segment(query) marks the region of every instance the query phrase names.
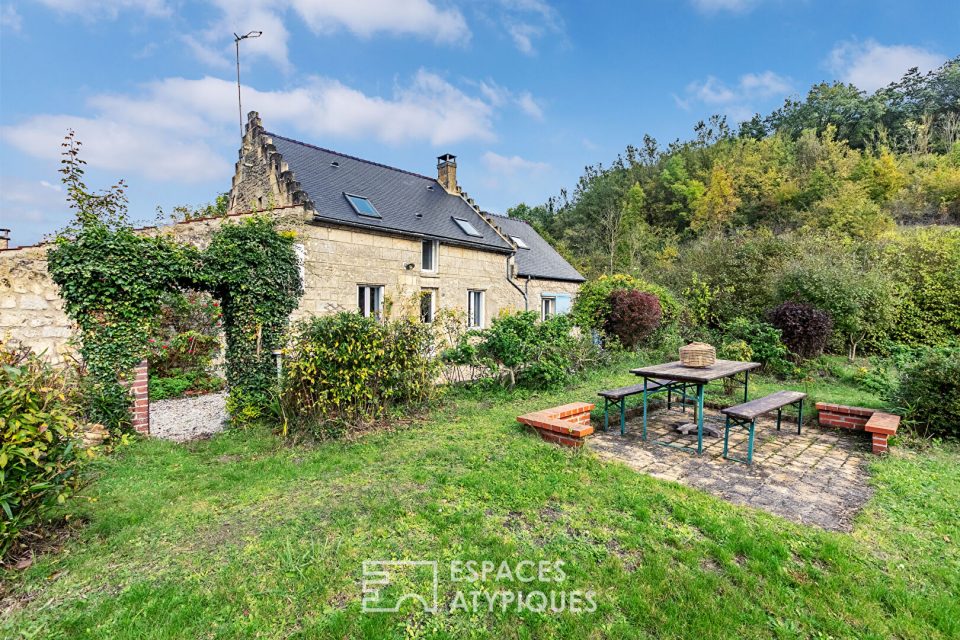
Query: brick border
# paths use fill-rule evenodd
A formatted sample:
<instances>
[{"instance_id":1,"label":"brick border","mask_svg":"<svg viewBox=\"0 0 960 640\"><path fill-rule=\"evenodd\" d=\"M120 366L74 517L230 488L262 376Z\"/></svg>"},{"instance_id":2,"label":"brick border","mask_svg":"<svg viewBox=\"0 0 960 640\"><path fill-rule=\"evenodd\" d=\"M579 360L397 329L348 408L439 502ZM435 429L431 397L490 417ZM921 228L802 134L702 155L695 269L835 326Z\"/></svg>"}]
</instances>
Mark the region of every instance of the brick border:
<instances>
[{"instance_id":1,"label":"brick border","mask_svg":"<svg viewBox=\"0 0 960 640\"><path fill-rule=\"evenodd\" d=\"M859 430L871 433L872 452L878 456L888 451L888 437L896 434L900 421L899 416L872 409L819 402L815 404L818 411L818 419L820 426Z\"/></svg>"},{"instance_id":2,"label":"brick border","mask_svg":"<svg viewBox=\"0 0 960 640\"><path fill-rule=\"evenodd\" d=\"M577 448L582 446L587 436L593 433L594 429L590 422L590 413L595 407L593 403L576 402L523 415L516 417L517 421L533 428L543 440L566 447Z\"/></svg>"}]
</instances>

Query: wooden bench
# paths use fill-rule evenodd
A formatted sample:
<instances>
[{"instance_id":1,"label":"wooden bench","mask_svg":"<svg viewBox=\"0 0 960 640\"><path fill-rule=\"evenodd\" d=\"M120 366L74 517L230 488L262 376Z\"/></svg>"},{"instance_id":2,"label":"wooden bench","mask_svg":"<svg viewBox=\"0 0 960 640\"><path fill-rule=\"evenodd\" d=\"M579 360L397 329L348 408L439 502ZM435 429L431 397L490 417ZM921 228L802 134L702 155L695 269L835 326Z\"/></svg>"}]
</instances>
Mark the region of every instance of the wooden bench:
<instances>
[{"instance_id":1,"label":"wooden bench","mask_svg":"<svg viewBox=\"0 0 960 640\"><path fill-rule=\"evenodd\" d=\"M782 411L784 407L794 404L798 404L797 433L801 432L803 409L803 401L806 397L806 393L782 390L766 396L721 410L726 417L724 441L723 457L752 465L755 423L758 417L776 410L777 414L777 429L779 432L781 425ZM746 460L729 456L728 451L729 434L731 426L749 428L748 453Z\"/></svg>"},{"instance_id":2,"label":"wooden bench","mask_svg":"<svg viewBox=\"0 0 960 640\"><path fill-rule=\"evenodd\" d=\"M864 430L872 434L872 452L878 455L887 452L887 441L889 436L895 435L898 429L901 417L896 415L878 411L872 414L864 426Z\"/></svg>"},{"instance_id":3,"label":"wooden bench","mask_svg":"<svg viewBox=\"0 0 960 640\"><path fill-rule=\"evenodd\" d=\"M604 431L608 431L609 425L609 410L611 406L620 408L620 425L621 435L625 434L626 398L646 392L648 395L666 391L668 395L667 405L669 410L672 405L672 395L675 390L680 389L683 395L683 401L682 405L684 412L686 408L686 393L687 383L675 382L662 379L646 379L646 386L642 383L599 392L598 396L604 398Z\"/></svg>"}]
</instances>

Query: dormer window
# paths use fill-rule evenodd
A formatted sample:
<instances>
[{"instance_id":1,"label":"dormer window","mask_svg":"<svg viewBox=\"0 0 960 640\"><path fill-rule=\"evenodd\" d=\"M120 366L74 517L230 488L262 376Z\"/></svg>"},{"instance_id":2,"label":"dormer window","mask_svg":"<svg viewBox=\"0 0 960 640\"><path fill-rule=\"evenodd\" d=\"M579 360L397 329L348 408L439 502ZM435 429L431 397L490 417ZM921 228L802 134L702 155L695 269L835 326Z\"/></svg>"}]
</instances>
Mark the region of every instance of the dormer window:
<instances>
[{"instance_id":1,"label":"dormer window","mask_svg":"<svg viewBox=\"0 0 960 640\"><path fill-rule=\"evenodd\" d=\"M369 199L365 197L357 195L344 193L344 195L358 215L369 217L380 218L382 217Z\"/></svg>"}]
</instances>

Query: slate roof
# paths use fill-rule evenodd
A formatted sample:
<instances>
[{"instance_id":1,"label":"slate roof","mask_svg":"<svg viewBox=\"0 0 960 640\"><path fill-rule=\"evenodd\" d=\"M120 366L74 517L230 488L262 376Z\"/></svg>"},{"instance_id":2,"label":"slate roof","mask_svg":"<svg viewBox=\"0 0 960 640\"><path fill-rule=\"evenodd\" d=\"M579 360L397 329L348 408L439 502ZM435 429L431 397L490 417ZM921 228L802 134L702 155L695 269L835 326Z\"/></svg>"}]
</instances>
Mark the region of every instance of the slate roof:
<instances>
[{"instance_id":1,"label":"slate roof","mask_svg":"<svg viewBox=\"0 0 960 640\"><path fill-rule=\"evenodd\" d=\"M527 223L520 220L492 214L491 221L498 226L505 235L518 237L528 245L530 249L518 248L516 254L516 260L519 276L576 282L582 282L586 279L572 266L544 239Z\"/></svg>"},{"instance_id":2,"label":"slate roof","mask_svg":"<svg viewBox=\"0 0 960 640\"><path fill-rule=\"evenodd\" d=\"M505 253L513 252L513 247L497 234L468 203L461 198L446 192L436 179L372 162L311 145L271 133L267 134L314 205L316 220L416 236ZM347 200L344 193L368 198L383 218L360 216ZM467 220L483 237L474 237L466 234L454 221L454 217Z\"/></svg>"}]
</instances>

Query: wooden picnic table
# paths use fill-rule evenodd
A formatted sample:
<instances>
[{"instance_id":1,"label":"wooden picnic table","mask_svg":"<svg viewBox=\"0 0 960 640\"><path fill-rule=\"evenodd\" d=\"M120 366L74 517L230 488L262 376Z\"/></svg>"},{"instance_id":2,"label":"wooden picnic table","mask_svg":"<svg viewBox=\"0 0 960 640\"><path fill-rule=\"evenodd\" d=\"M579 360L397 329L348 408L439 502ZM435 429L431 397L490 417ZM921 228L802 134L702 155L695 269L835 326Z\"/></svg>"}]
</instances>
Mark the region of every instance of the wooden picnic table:
<instances>
[{"instance_id":1,"label":"wooden picnic table","mask_svg":"<svg viewBox=\"0 0 960 640\"><path fill-rule=\"evenodd\" d=\"M699 455L703 449L703 411L704 389L708 383L724 378L733 378L742 373L743 379L744 402L747 401L749 378L749 372L760 367L761 363L725 360L718 360L710 367L688 367L677 361L656 365L631 369L631 373L643 378L645 387L648 380L657 379L691 384L697 386L696 415L698 439L696 451ZM648 391L643 392L643 439L647 440ZM659 444L692 451L692 448L661 441L654 441Z\"/></svg>"}]
</instances>

